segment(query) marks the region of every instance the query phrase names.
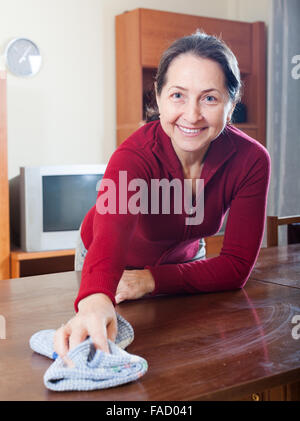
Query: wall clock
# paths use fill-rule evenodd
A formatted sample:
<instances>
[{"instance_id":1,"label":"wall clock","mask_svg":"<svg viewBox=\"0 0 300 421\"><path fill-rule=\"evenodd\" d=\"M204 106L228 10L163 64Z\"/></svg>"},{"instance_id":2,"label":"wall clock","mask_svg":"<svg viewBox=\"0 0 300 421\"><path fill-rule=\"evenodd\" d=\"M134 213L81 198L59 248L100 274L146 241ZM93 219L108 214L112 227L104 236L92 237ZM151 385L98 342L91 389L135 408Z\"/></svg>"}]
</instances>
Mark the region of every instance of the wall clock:
<instances>
[{"instance_id":1,"label":"wall clock","mask_svg":"<svg viewBox=\"0 0 300 421\"><path fill-rule=\"evenodd\" d=\"M6 65L9 71L15 75L21 77L28 77L36 75L40 69L41 65L41 55L39 49L36 44L32 41L26 38L16 38L9 42L6 48L5 53L5 59Z\"/></svg>"}]
</instances>

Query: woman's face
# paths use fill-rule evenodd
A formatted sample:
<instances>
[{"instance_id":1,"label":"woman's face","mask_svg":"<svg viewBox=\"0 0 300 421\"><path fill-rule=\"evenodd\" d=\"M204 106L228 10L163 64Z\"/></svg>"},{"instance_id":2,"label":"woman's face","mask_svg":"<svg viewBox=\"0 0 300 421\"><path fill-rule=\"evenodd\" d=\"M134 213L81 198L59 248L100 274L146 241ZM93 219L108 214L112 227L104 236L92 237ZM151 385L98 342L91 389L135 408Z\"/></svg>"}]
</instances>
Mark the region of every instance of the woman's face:
<instances>
[{"instance_id":1,"label":"woman's face","mask_svg":"<svg viewBox=\"0 0 300 421\"><path fill-rule=\"evenodd\" d=\"M209 59L201 58L190 53L180 55L173 60L168 69L166 76L166 82L162 89L161 94L157 96L157 102L160 114L160 119L162 127L171 140L174 148L177 153L196 153L208 147L211 141L218 137L231 117L234 107L232 101L230 101L228 92L225 86L225 76L219 64Z\"/></svg>"}]
</instances>

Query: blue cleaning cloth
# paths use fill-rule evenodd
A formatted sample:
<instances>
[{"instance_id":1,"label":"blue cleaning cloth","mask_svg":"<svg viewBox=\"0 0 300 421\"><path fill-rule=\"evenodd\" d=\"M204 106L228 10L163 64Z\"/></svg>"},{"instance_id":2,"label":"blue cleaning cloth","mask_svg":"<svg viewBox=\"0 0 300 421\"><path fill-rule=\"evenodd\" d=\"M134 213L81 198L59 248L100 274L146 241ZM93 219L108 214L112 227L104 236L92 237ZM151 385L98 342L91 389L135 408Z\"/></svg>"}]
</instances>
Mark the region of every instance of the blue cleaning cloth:
<instances>
[{"instance_id":1,"label":"blue cleaning cloth","mask_svg":"<svg viewBox=\"0 0 300 421\"><path fill-rule=\"evenodd\" d=\"M67 353L68 358L73 362L74 367L68 367L60 357L55 360L47 370L44 375L44 383L47 388L54 391L88 391L113 387L136 380L145 374L148 368L147 361L138 356L131 354L120 348L108 339L110 354L104 352L98 349L96 350L90 338L89 338Z\"/></svg>"},{"instance_id":2,"label":"blue cleaning cloth","mask_svg":"<svg viewBox=\"0 0 300 421\"><path fill-rule=\"evenodd\" d=\"M133 381L139 378L145 374L148 368L147 361L139 356L131 354L122 349L128 346L133 340L134 336L132 326L123 318L117 314L118 328L118 333L115 344L108 339L110 354L95 348L90 337L67 353L67 358L73 362L72 367L66 365L64 361L55 353L53 344L55 329L37 331L30 339L29 343L32 350L55 360L47 370L44 375L44 385L49 389L55 391L84 391L108 388L113 387Z\"/></svg>"}]
</instances>

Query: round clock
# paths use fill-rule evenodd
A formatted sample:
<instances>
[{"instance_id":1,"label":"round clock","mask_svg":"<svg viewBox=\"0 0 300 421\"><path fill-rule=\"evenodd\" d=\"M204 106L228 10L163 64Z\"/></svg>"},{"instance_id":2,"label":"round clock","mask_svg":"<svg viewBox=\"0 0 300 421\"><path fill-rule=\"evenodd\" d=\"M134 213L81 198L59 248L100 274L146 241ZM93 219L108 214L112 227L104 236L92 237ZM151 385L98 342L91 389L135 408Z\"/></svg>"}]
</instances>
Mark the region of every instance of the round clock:
<instances>
[{"instance_id":1,"label":"round clock","mask_svg":"<svg viewBox=\"0 0 300 421\"><path fill-rule=\"evenodd\" d=\"M10 72L17 76L26 77L34 76L40 70L41 64L41 57L39 49L35 43L30 40L26 38L16 38L9 42L6 48L5 53L5 57L6 65Z\"/></svg>"}]
</instances>

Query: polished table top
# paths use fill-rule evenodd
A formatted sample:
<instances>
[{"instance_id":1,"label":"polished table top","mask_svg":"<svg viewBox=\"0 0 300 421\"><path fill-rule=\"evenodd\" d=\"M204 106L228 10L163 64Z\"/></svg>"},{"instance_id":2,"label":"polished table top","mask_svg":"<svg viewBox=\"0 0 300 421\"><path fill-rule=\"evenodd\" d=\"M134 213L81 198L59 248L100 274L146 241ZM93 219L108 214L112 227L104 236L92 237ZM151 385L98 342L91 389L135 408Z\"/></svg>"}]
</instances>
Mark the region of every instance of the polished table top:
<instances>
[{"instance_id":1,"label":"polished table top","mask_svg":"<svg viewBox=\"0 0 300 421\"><path fill-rule=\"evenodd\" d=\"M292 287L300 289L300 243L286 246L276 247L262 248L260 252L259 258L251 275L251 278L258 280Z\"/></svg>"},{"instance_id":2,"label":"polished table top","mask_svg":"<svg viewBox=\"0 0 300 421\"><path fill-rule=\"evenodd\" d=\"M300 342L292 337L292 319L295 314L300 314L300 289L249 279L244 289L227 292L178 296L164 296L123 303L117 306L116 310L131 323L135 332L135 340L126 350L131 353L139 355L148 361L149 371L138 381L114 388L89 392L53 392L46 389L43 383L43 376L52 361L30 350L28 342L31 335L41 329L57 328L74 314L73 303L78 288L79 274L75 272L63 273L0 281L0 314L6 318L6 339L0 340L0 400L89 400L122 401L146 401L235 400L249 394L300 380ZM264 262L259 260L258 265L263 268Z\"/></svg>"}]
</instances>

